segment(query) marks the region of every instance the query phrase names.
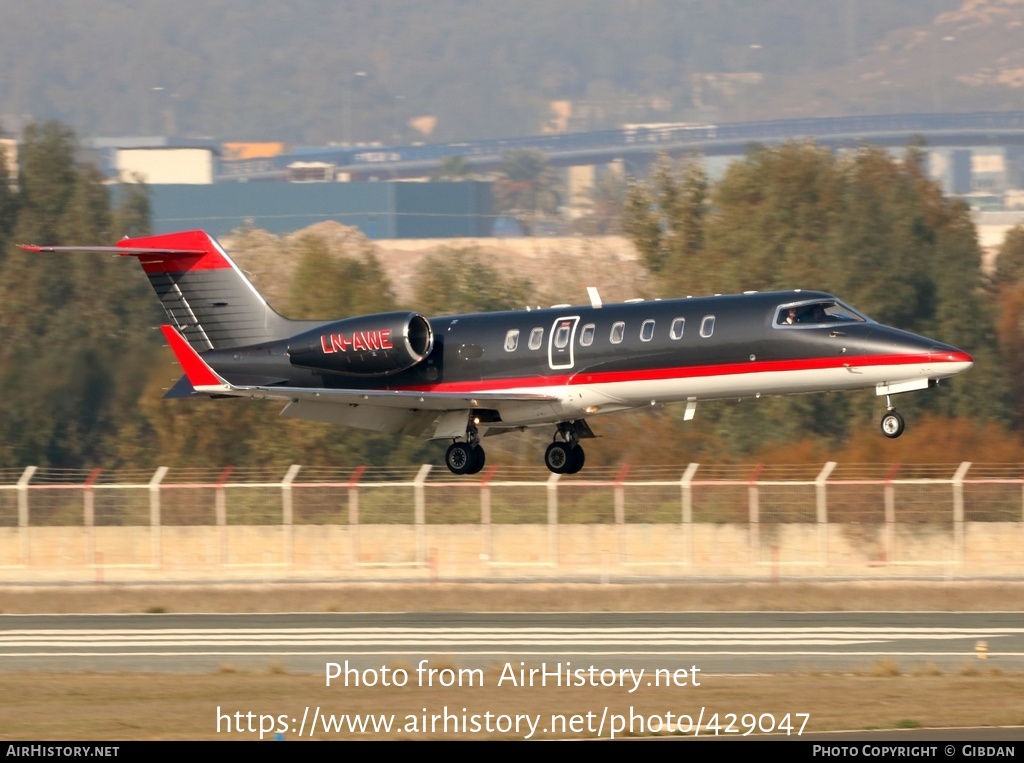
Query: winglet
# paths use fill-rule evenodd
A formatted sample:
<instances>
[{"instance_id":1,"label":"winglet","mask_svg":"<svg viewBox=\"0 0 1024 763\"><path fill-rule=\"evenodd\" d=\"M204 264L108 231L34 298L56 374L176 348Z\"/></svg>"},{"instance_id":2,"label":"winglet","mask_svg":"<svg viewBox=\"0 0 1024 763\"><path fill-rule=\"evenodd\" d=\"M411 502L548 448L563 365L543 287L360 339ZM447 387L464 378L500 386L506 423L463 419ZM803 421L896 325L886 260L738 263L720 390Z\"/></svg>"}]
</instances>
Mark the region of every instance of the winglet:
<instances>
[{"instance_id":1,"label":"winglet","mask_svg":"<svg viewBox=\"0 0 1024 763\"><path fill-rule=\"evenodd\" d=\"M179 363L182 367L189 381L197 391L205 391L212 386L222 390L228 389L232 386L216 373L188 343L174 327L162 324L161 329Z\"/></svg>"}]
</instances>

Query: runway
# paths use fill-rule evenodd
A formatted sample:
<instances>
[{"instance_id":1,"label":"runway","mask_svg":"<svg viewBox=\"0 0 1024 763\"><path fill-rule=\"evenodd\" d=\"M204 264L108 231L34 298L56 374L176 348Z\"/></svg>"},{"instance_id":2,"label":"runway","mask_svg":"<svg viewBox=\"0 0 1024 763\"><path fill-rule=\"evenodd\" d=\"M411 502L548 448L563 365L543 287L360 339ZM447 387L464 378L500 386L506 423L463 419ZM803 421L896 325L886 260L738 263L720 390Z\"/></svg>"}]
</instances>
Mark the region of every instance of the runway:
<instances>
[{"instance_id":1,"label":"runway","mask_svg":"<svg viewBox=\"0 0 1024 763\"><path fill-rule=\"evenodd\" d=\"M364 669L399 660L408 665L418 659L445 660L465 667L482 667L500 662L584 661L609 667L692 668L718 673L757 673L816 668L827 670L858 668L890 657L905 670L914 664L933 663L946 670L983 657L987 664L1006 670L1024 670L1024 617L1019 612L921 613L891 612L724 612L650 613L357 613L56 615L0 615L0 664L4 670L205 672L229 664L240 667L279 665L289 670L323 672L326 663L346 661Z\"/></svg>"}]
</instances>

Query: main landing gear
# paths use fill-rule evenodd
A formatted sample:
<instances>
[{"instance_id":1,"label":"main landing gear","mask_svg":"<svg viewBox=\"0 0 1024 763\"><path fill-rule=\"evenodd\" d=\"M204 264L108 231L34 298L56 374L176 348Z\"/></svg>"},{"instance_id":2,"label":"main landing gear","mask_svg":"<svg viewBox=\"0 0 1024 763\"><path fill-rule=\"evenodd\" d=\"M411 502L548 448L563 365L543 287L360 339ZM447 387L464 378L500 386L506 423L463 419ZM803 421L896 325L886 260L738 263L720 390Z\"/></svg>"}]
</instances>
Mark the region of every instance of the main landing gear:
<instances>
[{"instance_id":1,"label":"main landing gear","mask_svg":"<svg viewBox=\"0 0 1024 763\"><path fill-rule=\"evenodd\" d=\"M457 475L475 474L482 470L485 463L485 451L479 444L479 433L474 419L470 418L466 431L465 442L454 441L447 449L445 459L446 465L451 472Z\"/></svg>"},{"instance_id":2,"label":"main landing gear","mask_svg":"<svg viewBox=\"0 0 1024 763\"><path fill-rule=\"evenodd\" d=\"M905 428L905 423L903 418L894 408L889 397L887 395L887 411L883 416L880 423L881 431L887 438L894 439L900 436L903 432Z\"/></svg>"},{"instance_id":3,"label":"main landing gear","mask_svg":"<svg viewBox=\"0 0 1024 763\"><path fill-rule=\"evenodd\" d=\"M447 448L445 459L446 465L451 472L457 475L476 474L482 469L485 463L485 451L479 444L460 442L455 442Z\"/></svg>"},{"instance_id":4,"label":"main landing gear","mask_svg":"<svg viewBox=\"0 0 1024 763\"><path fill-rule=\"evenodd\" d=\"M579 442L580 437L595 437L585 420L581 420L559 422L553 443L546 448L544 460L547 467L551 472L559 474L575 474L583 468L585 461L585 453ZM484 449L479 445L480 437L477 426L478 421L471 417L468 422L464 441L456 440L448 447L445 457L445 464L452 473L458 475L469 475L478 473L483 469L485 462Z\"/></svg>"},{"instance_id":5,"label":"main landing gear","mask_svg":"<svg viewBox=\"0 0 1024 763\"><path fill-rule=\"evenodd\" d=\"M585 453L583 449L578 443L579 436L575 425L570 422L563 422L558 425L558 431L555 436L555 440L548 446L545 452L545 464L551 472L559 474L575 474L581 470L585 462ZM557 441L558 434L563 437L563 441Z\"/></svg>"}]
</instances>

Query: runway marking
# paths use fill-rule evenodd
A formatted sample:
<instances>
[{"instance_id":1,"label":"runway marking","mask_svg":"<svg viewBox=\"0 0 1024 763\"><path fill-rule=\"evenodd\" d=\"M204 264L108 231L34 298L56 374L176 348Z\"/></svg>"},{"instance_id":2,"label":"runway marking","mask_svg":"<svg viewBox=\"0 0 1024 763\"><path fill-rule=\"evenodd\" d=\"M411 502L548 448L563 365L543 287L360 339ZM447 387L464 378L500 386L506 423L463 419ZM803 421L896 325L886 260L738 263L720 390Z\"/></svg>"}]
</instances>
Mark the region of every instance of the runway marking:
<instances>
[{"instance_id":1,"label":"runway marking","mask_svg":"<svg viewBox=\"0 0 1024 763\"><path fill-rule=\"evenodd\" d=\"M895 641L940 642L982 638L991 640L1024 633L1024 628L904 628L844 627L750 628L542 628L396 628L186 629L37 629L0 630L0 654L17 655L19 649L32 648L32 656L78 654L62 650L95 648L94 655L155 654L145 650L166 645L167 649L156 654L258 654L254 651L201 653L189 650L196 647L334 647L341 650L372 645L375 653L392 647L455 648L481 655L480 649L500 645L504 654L526 647L574 647L584 651L592 647L633 646L669 655L668 647L814 647L879 645ZM130 652L111 652L106 650L139 647ZM39 652L40 647L51 647L50 651ZM295 654L318 654L314 650ZM829 654L823 649L812 654Z\"/></svg>"},{"instance_id":2,"label":"runway marking","mask_svg":"<svg viewBox=\"0 0 1024 763\"><path fill-rule=\"evenodd\" d=\"M876 657L881 656L914 657L967 657L972 655L966 651L943 652L815 651L737 651L723 650L695 652L666 650L653 653L658 656L798 656ZM292 656L337 656L337 652L311 651L286 652L282 651L257 652L251 651L168 652L68 652L12 653L4 658L53 657L138 657L185 656L203 657L214 656L259 657ZM467 650L458 654L478 656L492 656L506 658L511 655L544 657L548 659L564 657L603 657L649 655L649 651L580 651L562 652L504 649L499 651ZM413 650L409 651L388 651L384 654L391 656L440 655L447 657L453 656L450 651ZM383 653L379 651L346 651L344 656L376 656ZM999 652L999 657L1024 657L1024 652Z\"/></svg>"},{"instance_id":3,"label":"runway marking","mask_svg":"<svg viewBox=\"0 0 1024 763\"><path fill-rule=\"evenodd\" d=\"M661 627L608 628L594 627L478 627L472 628L424 627L354 628L280 628L268 629L248 628L226 629L22 629L0 630L0 639L11 636L131 636L135 637L158 636L175 636L199 633L237 635L253 635L265 633L292 635L338 635L345 634L378 636L382 634L497 634L506 635L531 634L576 636L582 633L621 634L687 634L708 635L739 634L751 638L781 634L868 635L891 637L918 637L931 634L972 636L980 633L1007 635L1024 633L1024 628L895 628L867 627L861 628L829 627L755 628L683 628Z\"/></svg>"}]
</instances>

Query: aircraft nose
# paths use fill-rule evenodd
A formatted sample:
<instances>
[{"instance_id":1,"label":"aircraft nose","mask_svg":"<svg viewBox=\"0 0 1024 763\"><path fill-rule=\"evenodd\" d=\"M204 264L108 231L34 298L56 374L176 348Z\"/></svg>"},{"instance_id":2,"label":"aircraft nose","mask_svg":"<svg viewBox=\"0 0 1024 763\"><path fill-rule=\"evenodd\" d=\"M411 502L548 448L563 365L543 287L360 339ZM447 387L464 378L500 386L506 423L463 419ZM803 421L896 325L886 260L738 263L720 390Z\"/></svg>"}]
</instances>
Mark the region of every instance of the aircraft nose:
<instances>
[{"instance_id":1,"label":"aircraft nose","mask_svg":"<svg viewBox=\"0 0 1024 763\"><path fill-rule=\"evenodd\" d=\"M934 368L941 369L944 376L952 376L969 370L974 364L972 356L964 351L948 345L938 345L932 347L929 352L929 362Z\"/></svg>"}]
</instances>

